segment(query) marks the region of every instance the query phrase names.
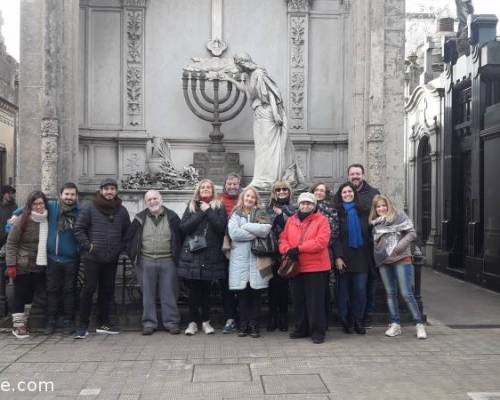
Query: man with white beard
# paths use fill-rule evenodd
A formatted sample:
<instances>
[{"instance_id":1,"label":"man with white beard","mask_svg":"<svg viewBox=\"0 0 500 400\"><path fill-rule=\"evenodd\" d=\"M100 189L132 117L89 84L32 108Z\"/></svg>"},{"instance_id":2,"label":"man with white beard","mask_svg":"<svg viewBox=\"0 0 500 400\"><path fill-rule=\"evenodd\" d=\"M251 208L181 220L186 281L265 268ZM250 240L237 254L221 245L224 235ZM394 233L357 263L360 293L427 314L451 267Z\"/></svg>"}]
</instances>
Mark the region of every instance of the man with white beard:
<instances>
[{"instance_id":1,"label":"man with white beard","mask_svg":"<svg viewBox=\"0 0 500 400\"><path fill-rule=\"evenodd\" d=\"M145 202L148 207L136 215L127 234L127 246L129 257L136 266L136 270L142 272L143 316L142 314L143 335L151 335L161 325L172 334L179 334L180 313L177 306L178 290L177 264L182 242L180 227L180 219L177 214L163 205L161 194L155 190L149 190L145 195ZM161 315L162 321L158 323L156 308L157 289L158 287L161 306Z\"/></svg>"}]
</instances>

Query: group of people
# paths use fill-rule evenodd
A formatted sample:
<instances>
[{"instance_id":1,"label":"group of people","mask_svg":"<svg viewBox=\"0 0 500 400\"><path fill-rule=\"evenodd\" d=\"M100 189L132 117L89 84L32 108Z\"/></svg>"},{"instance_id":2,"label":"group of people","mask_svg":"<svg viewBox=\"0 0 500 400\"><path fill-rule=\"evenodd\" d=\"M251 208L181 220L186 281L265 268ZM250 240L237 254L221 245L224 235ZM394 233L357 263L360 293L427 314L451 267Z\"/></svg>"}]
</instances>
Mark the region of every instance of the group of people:
<instances>
[{"instance_id":1,"label":"group of people","mask_svg":"<svg viewBox=\"0 0 500 400\"><path fill-rule=\"evenodd\" d=\"M295 328L289 335L292 339L310 337L313 343L323 343L331 312L331 283L335 282L336 305L344 333L364 334L371 323L376 278L379 274L386 290L390 321L386 336L401 335L398 299L399 291L407 303L415 321L417 338L426 338L426 331L412 289L411 243L416 239L415 229L407 216L394 208L392 201L365 182L363 165L354 164L348 167L348 181L342 184L333 197L327 183L318 182L294 201L292 189L286 180L273 183L269 200L264 204L258 191L252 186L240 188L241 178L236 174L227 175L220 195L211 179L204 179L199 182L181 218L164 205L159 191L149 190L144 197L146 207L130 221L129 214L118 195L118 183L113 179L104 179L92 202L79 207L77 186L72 183L64 183L57 200L50 200L40 191L31 192L23 209L15 211L12 190L2 188L2 225L14 214L5 245L8 276L14 281L13 334L20 339L28 336L25 308L39 289L47 292L47 313L46 334L54 333L58 314L63 314L64 332L80 339L87 338L94 294L97 289L96 333L116 334L120 331L111 318L118 256L126 253L135 267L143 299L142 334L149 335L162 328L173 334L179 334L181 319L178 307L179 278L183 279L188 289L189 318L184 333L193 336L201 329L206 335L216 332L211 322L211 288L215 281L220 287L225 322L222 332L258 338L260 331L262 293L267 290L268 306L267 331L288 331L289 299L290 292L295 316ZM79 302L79 325L75 324L75 284L81 258L83 266L84 279ZM277 273L284 257L296 264L296 274L289 279ZM258 240L275 245L265 254L256 251L255 244ZM160 319L157 315L158 297L161 305Z\"/></svg>"}]
</instances>

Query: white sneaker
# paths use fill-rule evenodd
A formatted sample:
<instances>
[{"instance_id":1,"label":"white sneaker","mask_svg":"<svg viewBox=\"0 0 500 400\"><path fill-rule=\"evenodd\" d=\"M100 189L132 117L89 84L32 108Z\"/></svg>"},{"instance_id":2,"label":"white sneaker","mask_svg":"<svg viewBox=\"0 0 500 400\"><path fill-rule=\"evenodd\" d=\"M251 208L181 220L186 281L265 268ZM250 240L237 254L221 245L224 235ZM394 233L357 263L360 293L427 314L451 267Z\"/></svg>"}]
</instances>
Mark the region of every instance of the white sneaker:
<instances>
[{"instance_id":1,"label":"white sneaker","mask_svg":"<svg viewBox=\"0 0 500 400\"><path fill-rule=\"evenodd\" d=\"M416 334L418 339L427 339L427 335L426 330L424 324L420 323L418 324L416 324Z\"/></svg>"},{"instance_id":2,"label":"white sneaker","mask_svg":"<svg viewBox=\"0 0 500 400\"><path fill-rule=\"evenodd\" d=\"M211 326L210 321L204 321L206 322L202 322L202 328L205 334L214 334L215 331L213 327Z\"/></svg>"},{"instance_id":3,"label":"white sneaker","mask_svg":"<svg viewBox=\"0 0 500 400\"><path fill-rule=\"evenodd\" d=\"M197 333L198 331L198 327L196 322L190 322L188 325L188 326L185 331L185 335L191 336Z\"/></svg>"},{"instance_id":4,"label":"white sneaker","mask_svg":"<svg viewBox=\"0 0 500 400\"><path fill-rule=\"evenodd\" d=\"M386 336L393 337L398 336L402 334L402 332L400 324L395 323L391 323L385 333Z\"/></svg>"}]
</instances>

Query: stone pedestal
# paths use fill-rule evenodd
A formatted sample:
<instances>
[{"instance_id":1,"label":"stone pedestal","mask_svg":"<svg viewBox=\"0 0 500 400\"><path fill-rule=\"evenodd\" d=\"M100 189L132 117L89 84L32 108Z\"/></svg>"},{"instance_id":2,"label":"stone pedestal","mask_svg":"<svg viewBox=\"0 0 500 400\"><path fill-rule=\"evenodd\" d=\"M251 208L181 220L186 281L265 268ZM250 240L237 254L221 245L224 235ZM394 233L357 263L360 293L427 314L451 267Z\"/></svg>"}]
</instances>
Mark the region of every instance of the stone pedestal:
<instances>
[{"instance_id":1,"label":"stone pedestal","mask_svg":"<svg viewBox=\"0 0 500 400\"><path fill-rule=\"evenodd\" d=\"M207 153L196 152L193 156L193 165L199 172L200 177L205 178L209 178L217 184L223 184L225 176L232 172L239 174L241 177L243 174L243 167L240 163L238 153L218 152L205 152Z\"/></svg>"}]
</instances>

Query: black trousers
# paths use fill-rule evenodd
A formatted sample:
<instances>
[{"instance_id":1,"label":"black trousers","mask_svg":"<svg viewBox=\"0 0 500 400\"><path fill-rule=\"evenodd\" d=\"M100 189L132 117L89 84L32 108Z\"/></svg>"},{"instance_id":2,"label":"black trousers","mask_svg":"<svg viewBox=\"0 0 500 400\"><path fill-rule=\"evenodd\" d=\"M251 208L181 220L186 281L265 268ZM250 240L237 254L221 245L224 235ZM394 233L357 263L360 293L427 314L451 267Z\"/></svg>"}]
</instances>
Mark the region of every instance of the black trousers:
<instances>
[{"instance_id":1,"label":"black trousers","mask_svg":"<svg viewBox=\"0 0 500 400\"><path fill-rule=\"evenodd\" d=\"M219 282L221 290L223 310L224 318L225 320L230 319L238 320L237 309L237 297L234 291L229 290L229 285L227 279L220 279Z\"/></svg>"},{"instance_id":2,"label":"black trousers","mask_svg":"<svg viewBox=\"0 0 500 400\"><path fill-rule=\"evenodd\" d=\"M81 291L80 308L80 327L88 327L92 308L93 295L98 288L97 313L97 322L99 326L105 324L110 324L110 320L111 310L114 303L114 297L115 281L117 266L117 261L102 263L87 259L84 262L84 272L85 274L83 287Z\"/></svg>"},{"instance_id":3,"label":"black trousers","mask_svg":"<svg viewBox=\"0 0 500 400\"><path fill-rule=\"evenodd\" d=\"M291 280L291 285L292 301L294 306L295 316L296 331L302 334L320 338L324 338L327 325L325 305L327 276L328 272L311 272L309 273L302 273Z\"/></svg>"},{"instance_id":4,"label":"black trousers","mask_svg":"<svg viewBox=\"0 0 500 400\"><path fill-rule=\"evenodd\" d=\"M268 300L269 312L274 315L283 314L288 315L288 294L289 286L288 279L284 279L275 273L273 277L269 282L268 295Z\"/></svg>"},{"instance_id":5,"label":"black trousers","mask_svg":"<svg viewBox=\"0 0 500 400\"><path fill-rule=\"evenodd\" d=\"M188 301L190 322L200 322L200 315L202 323L210 320L210 293L211 281L207 280L200 280L192 279L187 281L189 288L189 296ZM201 310L201 316L200 313L200 308Z\"/></svg>"},{"instance_id":6,"label":"black trousers","mask_svg":"<svg viewBox=\"0 0 500 400\"><path fill-rule=\"evenodd\" d=\"M65 320L72 320L74 316L75 300L75 284L78 267L77 262L61 263L50 261L49 260L46 274L47 282L47 318L50 320L55 320L57 316L61 298L63 307L64 317Z\"/></svg>"},{"instance_id":7,"label":"black trousers","mask_svg":"<svg viewBox=\"0 0 500 400\"><path fill-rule=\"evenodd\" d=\"M243 326L251 325L252 326L258 326L259 319L260 315L261 303L261 294L262 290L252 289L248 283L245 289L236 291L238 297L238 301L240 313L240 325Z\"/></svg>"},{"instance_id":8,"label":"black trousers","mask_svg":"<svg viewBox=\"0 0 500 400\"><path fill-rule=\"evenodd\" d=\"M24 305L32 303L35 293L38 292L43 293L45 290L45 272L33 272L29 273L18 274L14 280L14 302L13 313L24 313Z\"/></svg>"}]
</instances>

